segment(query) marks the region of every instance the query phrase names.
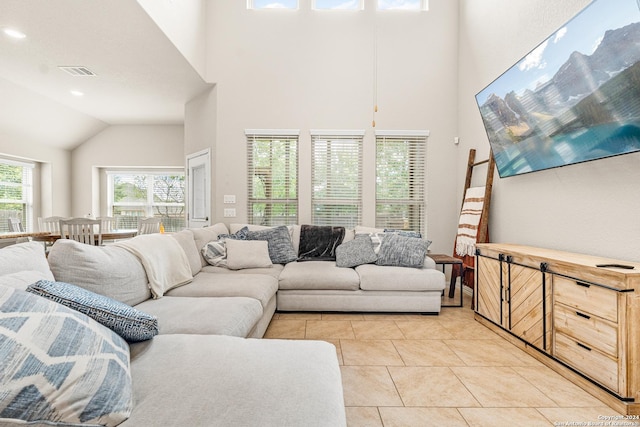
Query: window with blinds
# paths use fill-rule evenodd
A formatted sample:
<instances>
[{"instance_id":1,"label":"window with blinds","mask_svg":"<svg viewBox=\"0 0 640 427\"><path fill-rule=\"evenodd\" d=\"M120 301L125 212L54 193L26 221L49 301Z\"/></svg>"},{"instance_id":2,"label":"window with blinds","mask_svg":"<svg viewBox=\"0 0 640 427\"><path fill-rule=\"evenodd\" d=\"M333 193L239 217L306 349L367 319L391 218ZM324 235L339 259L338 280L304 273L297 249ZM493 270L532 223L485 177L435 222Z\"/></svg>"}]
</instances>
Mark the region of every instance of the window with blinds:
<instances>
[{"instance_id":1,"label":"window with blinds","mask_svg":"<svg viewBox=\"0 0 640 427\"><path fill-rule=\"evenodd\" d=\"M33 176L34 164L19 162L6 159L0 159L0 232L9 232L8 218L14 218L19 219L26 231L33 231Z\"/></svg>"},{"instance_id":2,"label":"window with blinds","mask_svg":"<svg viewBox=\"0 0 640 427\"><path fill-rule=\"evenodd\" d=\"M390 132L378 131L376 135L376 227L418 231L426 234L426 200L425 195L426 181L426 148L427 132Z\"/></svg>"},{"instance_id":3,"label":"window with blinds","mask_svg":"<svg viewBox=\"0 0 640 427\"><path fill-rule=\"evenodd\" d=\"M311 131L312 151L312 221L313 225L326 225L341 226L352 228L362 223L362 150L364 131Z\"/></svg>"},{"instance_id":4,"label":"window with blinds","mask_svg":"<svg viewBox=\"0 0 640 427\"><path fill-rule=\"evenodd\" d=\"M108 216L116 217L116 227L123 229L134 229L138 227L138 220L142 217L160 217L165 231L180 231L186 227L185 186L185 173L181 170L171 171L165 170L152 172L144 171L107 171L108 183L108 195L107 200Z\"/></svg>"},{"instance_id":5,"label":"window with blinds","mask_svg":"<svg viewBox=\"0 0 640 427\"><path fill-rule=\"evenodd\" d=\"M247 145L248 195L248 223L267 226L284 225L298 224L298 140L299 130L246 130Z\"/></svg>"}]
</instances>

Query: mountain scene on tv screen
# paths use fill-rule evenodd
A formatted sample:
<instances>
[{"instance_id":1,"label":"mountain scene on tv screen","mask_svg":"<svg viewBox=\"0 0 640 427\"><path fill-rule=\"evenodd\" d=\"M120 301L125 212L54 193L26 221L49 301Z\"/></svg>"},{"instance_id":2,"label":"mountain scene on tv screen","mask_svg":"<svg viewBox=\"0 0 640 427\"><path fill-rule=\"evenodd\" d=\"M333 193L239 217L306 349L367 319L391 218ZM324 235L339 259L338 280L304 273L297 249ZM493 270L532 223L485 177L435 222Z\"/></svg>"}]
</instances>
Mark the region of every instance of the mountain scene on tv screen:
<instances>
[{"instance_id":1,"label":"mountain scene on tv screen","mask_svg":"<svg viewBox=\"0 0 640 427\"><path fill-rule=\"evenodd\" d=\"M492 93L480 107L481 113L501 175L510 175L537 170L640 150L640 21L614 30L607 30L597 48L590 56L574 51L550 79L533 90L528 89L518 94L513 91L507 93L503 98Z\"/></svg>"}]
</instances>

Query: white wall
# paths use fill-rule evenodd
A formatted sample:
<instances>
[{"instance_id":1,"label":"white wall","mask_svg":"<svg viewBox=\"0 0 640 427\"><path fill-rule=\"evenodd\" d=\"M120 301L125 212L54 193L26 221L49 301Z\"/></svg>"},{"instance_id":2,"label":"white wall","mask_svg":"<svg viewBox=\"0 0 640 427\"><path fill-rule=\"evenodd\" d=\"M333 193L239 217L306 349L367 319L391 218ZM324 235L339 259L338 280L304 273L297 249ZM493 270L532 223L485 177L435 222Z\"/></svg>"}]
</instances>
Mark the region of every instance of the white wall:
<instances>
[{"instance_id":1,"label":"white wall","mask_svg":"<svg viewBox=\"0 0 640 427\"><path fill-rule=\"evenodd\" d=\"M490 221L491 241L524 244L636 261L640 260L640 186L639 153L503 179L495 178ZM486 157L489 151L488 141L474 98L475 94L531 50L588 4L590 0L568 0L560 2L553 0L460 0L459 89L459 113L458 118L461 141L458 162L459 169L466 162L468 148L476 148L480 158ZM458 183L458 194L462 191L462 183Z\"/></svg>"},{"instance_id":2,"label":"white wall","mask_svg":"<svg viewBox=\"0 0 640 427\"><path fill-rule=\"evenodd\" d=\"M146 12L156 23L197 72L204 78L206 71L206 52L205 45L206 35L205 6L206 0L137 0Z\"/></svg>"},{"instance_id":3,"label":"white wall","mask_svg":"<svg viewBox=\"0 0 640 427\"><path fill-rule=\"evenodd\" d=\"M100 180L98 172L98 168L115 167L130 167L134 168L155 167L179 167L184 168L184 127L180 125L120 125L111 126L72 151L71 184L72 203L71 216L84 216L88 214L99 216L106 214L106 207L100 200Z\"/></svg>"},{"instance_id":4,"label":"white wall","mask_svg":"<svg viewBox=\"0 0 640 427\"><path fill-rule=\"evenodd\" d=\"M310 222L310 129L365 129L364 225L374 225L375 169L374 131L372 127L374 82L374 33L378 36L378 112L375 118L378 130L429 130L428 149L428 237L434 241L432 250L450 254L455 236L459 203L455 185L461 172L456 169L457 149L453 142L457 127L457 2L446 0L431 0L429 12L377 12L369 8L364 11L311 11L310 0L301 0L298 11L267 10L260 11L246 10L244 0L217 0L208 3L207 80L216 82L217 112L216 205L221 206L223 194L236 194L238 216L232 220L221 216L222 207L215 210L216 221L245 222L247 213L246 150L244 129L300 129L299 189L300 223Z\"/></svg>"}]
</instances>

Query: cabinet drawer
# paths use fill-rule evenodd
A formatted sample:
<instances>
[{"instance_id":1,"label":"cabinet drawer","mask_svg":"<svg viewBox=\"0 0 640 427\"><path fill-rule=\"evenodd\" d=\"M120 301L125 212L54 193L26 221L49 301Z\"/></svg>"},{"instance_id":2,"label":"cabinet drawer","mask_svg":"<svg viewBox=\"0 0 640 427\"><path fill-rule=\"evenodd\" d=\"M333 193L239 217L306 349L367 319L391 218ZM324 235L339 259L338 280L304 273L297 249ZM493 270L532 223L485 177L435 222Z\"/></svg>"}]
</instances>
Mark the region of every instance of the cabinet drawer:
<instances>
[{"instance_id":1,"label":"cabinet drawer","mask_svg":"<svg viewBox=\"0 0 640 427\"><path fill-rule=\"evenodd\" d=\"M554 326L557 331L572 337L591 348L595 348L615 358L618 356L617 335L617 324L602 319L598 317L581 312L561 304L554 304Z\"/></svg>"},{"instance_id":2,"label":"cabinet drawer","mask_svg":"<svg viewBox=\"0 0 640 427\"><path fill-rule=\"evenodd\" d=\"M555 356L559 359L606 387L617 393L619 392L618 387L618 363L617 359L613 359L594 349L585 348L585 345L574 339L559 332L555 332Z\"/></svg>"},{"instance_id":3,"label":"cabinet drawer","mask_svg":"<svg viewBox=\"0 0 640 427\"><path fill-rule=\"evenodd\" d=\"M554 297L555 301L576 309L581 312L586 314L598 316L616 323L618 318L617 307L617 292L593 285L585 284L581 282L555 275L553 278Z\"/></svg>"}]
</instances>

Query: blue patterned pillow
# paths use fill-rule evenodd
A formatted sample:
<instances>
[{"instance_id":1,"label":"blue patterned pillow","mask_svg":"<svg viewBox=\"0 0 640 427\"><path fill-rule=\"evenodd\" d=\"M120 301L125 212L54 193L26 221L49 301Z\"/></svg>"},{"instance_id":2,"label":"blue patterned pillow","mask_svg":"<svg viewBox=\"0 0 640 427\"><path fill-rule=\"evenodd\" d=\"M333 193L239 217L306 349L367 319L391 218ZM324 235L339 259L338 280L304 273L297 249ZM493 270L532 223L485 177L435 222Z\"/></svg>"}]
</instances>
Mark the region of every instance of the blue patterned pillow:
<instances>
[{"instance_id":1,"label":"blue patterned pillow","mask_svg":"<svg viewBox=\"0 0 640 427\"><path fill-rule=\"evenodd\" d=\"M105 296L97 294L77 286L62 282L56 282L41 280L27 287L27 292L49 299L86 315L114 331L129 342L135 342L147 340L158 334L158 322L156 317L140 311L130 306Z\"/></svg>"},{"instance_id":2,"label":"blue patterned pillow","mask_svg":"<svg viewBox=\"0 0 640 427\"><path fill-rule=\"evenodd\" d=\"M126 342L119 336L87 316L56 303L19 290L0 285L0 383L0 424L11 423L19 424L34 423L58 426L80 425L97 426L116 426L129 417L133 408L132 389L129 361L129 348Z\"/></svg>"}]
</instances>

